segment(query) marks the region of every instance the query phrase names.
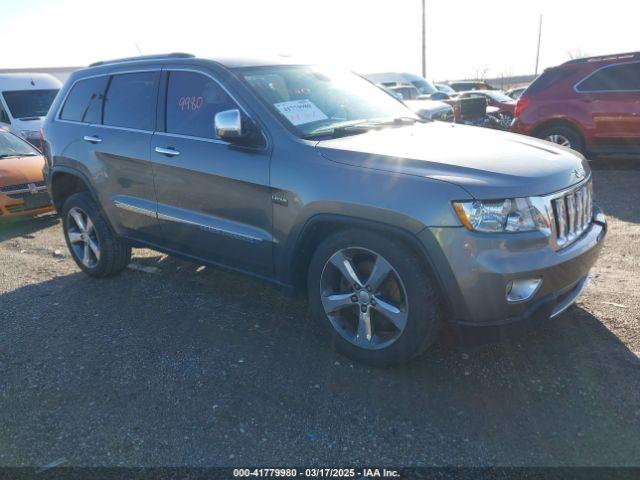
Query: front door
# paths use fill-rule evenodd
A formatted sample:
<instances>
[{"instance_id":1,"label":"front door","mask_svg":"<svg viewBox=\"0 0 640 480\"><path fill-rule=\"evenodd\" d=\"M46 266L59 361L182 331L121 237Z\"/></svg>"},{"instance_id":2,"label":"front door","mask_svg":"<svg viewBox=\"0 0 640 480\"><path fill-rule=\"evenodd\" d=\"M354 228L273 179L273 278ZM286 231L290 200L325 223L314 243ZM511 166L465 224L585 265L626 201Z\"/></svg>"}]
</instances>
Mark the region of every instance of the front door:
<instances>
[{"instance_id":1,"label":"front door","mask_svg":"<svg viewBox=\"0 0 640 480\"><path fill-rule=\"evenodd\" d=\"M167 94L160 100L165 109L164 128L159 128L152 138L151 157L154 167L158 204L158 218L168 247L189 255L266 275L272 271L272 208L269 181L270 154L267 149L256 151L235 147L216 138L214 131L214 116L221 111L242 108L211 74L204 71L170 70L163 73L163 91Z\"/></svg>"}]
</instances>

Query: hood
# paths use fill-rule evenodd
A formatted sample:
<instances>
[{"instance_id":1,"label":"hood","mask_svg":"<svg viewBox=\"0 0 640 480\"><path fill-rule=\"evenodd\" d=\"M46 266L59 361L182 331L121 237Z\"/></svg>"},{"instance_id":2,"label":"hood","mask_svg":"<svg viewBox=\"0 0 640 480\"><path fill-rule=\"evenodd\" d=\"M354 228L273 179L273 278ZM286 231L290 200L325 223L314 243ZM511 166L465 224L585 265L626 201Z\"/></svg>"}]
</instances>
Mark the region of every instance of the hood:
<instances>
[{"instance_id":1,"label":"hood","mask_svg":"<svg viewBox=\"0 0 640 480\"><path fill-rule=\"evenodd\" d=\"M43 125L45 117L28 117L27 120L16 119L12 120L12 130L17 131L39 131Z\"/></svg>"},{"instance_id":2,"label":"hood","mask_svg":"<svg viewBox=\"0 0 640 480\"><path fill-rule=\"evenodd\" d=\"M0 159L0 186L7 186L19 184L40 182L43 181L43 176L44 158L40 155L36 156L16 157Z\"/></svg>"},{"instance_id":3,"label":"hood","mask_svg":"<svg viewBox=\"0 0 640 480\"><path fill-rule=\"evenodd\" d=\"M395 128L390 128L342 138L320 141L316 146L325 157L333 161L361 167L426 177L456 184L468 191L474 197L480 199L508 198L549 194L564 189L584 179L590 172L587 162L578 154L550 143L528 137L490 129L438 122Z\"/></svg>"}]
</instances>

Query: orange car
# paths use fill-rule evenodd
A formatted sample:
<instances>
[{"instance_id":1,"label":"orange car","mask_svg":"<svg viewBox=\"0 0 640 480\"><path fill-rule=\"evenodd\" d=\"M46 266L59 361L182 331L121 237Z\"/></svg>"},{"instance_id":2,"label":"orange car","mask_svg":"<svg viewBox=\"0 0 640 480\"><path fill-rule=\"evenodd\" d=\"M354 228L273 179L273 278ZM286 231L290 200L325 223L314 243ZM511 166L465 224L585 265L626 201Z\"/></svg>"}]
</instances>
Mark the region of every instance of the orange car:
<instances>
[{"instance_id":1,"label":"orange car","mask_svg":"<svg viewBox=\"0 0 640 480\"><path fill-rule=\"evenodd\" d=\"M43 177L44 158L35 148L25 141L5 130L0 129L0 221L11 218L48 212L53 210Z\"/></svg>"}]
</instances>

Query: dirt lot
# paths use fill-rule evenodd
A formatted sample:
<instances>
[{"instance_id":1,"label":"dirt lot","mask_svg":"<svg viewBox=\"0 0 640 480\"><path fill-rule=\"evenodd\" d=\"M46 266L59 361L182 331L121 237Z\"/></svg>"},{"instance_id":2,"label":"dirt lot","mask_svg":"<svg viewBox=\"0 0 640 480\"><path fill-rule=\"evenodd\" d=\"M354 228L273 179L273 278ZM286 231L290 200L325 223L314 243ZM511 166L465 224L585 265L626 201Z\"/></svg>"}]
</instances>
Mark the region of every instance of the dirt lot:
<instances>
[{"instance_id":1,"label":"dirt lot","mask_svg":"<svg viewBox=\"0 0 640 480\"><path fill-rule=\"evenodd\" d=\"M573 308L535 333L502 339L499 343L468 348L446 337L418 361L399 369L377 370L354 364L330 351L307 316L305 302L289 298L271 286L241 276L172 259L147 250L135 250L134 268L113 279L95 280L81 275L66 251L58 219L49 216L0 228L0 465L43 465L54 461L64 465L339 465L343 464L434 465L640 465L640 170L632 165L602 162L594 173L597 198L608 217L610 233L586 293Z\"/></svg>"}]
</instances>

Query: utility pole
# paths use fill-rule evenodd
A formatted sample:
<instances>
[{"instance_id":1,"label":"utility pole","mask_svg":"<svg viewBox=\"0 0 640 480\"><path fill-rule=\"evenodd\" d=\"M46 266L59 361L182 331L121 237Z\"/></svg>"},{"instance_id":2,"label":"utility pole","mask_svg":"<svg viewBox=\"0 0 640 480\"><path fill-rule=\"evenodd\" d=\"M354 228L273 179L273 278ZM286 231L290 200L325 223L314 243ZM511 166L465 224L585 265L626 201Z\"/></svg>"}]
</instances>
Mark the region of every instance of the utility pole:
<instances>
[{"instance_id":1,"label":"utility pole","mask_svg":"<svg viewBox=\"0 0 640 480\"><path fill-rule=\"evenodd\" d=\"M542 23L543 15L541 14L539 18L539 30L538 34L537 51L536 58L535 71L535 75L539 74L538 73L539 61L540 48L541 40L541 35Z\"/></svg>"},{"instance_id":2,"label":"utility pole","mask_svg":"<svg viewBox=\"0 0 640 480\"><path fill-rule=\"evenodd\" d=\"M426 6L425 4L426 0L422 0L422 77L426 79Z\"/></svg>"}]
</instances>

